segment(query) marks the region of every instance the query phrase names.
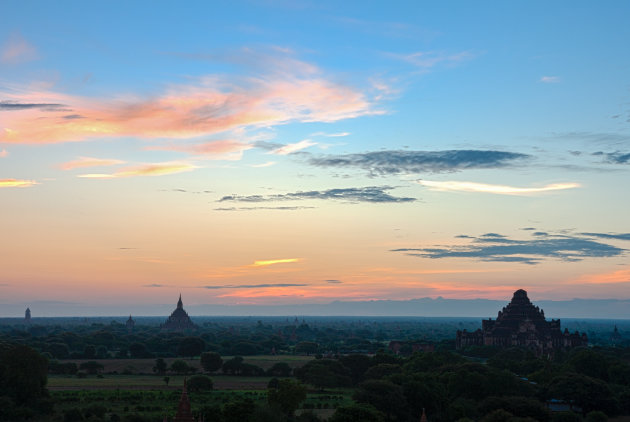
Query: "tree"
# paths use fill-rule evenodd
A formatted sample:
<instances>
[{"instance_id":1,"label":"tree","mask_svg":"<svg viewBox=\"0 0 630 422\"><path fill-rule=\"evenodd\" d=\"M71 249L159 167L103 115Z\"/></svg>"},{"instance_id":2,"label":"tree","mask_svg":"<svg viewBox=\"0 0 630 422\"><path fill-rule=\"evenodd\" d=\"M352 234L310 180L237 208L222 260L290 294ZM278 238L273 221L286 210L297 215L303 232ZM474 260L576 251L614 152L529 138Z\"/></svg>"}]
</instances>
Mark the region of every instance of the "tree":
<instances>
[{"instance_id":1,"label":"tree","mask_svg":"<svg viewBox=\"0 0 630 422\"><path fill-rule=\"evenodd\" d=\"M95 346L91 345L87 345L84 349L83 356L85 359L94 359L96 356L96 350Z\"/></svg>"},{"instance_id":2,"label":"tree","mask_svg":"<svg viewBox=\"0 0 630 422\"><path fill-rule=\"evenodd\" d=\"M366 371L371 367L372 359L366 355L362 354L351 354L353 355L343 356L339 360L342 364L350 370L351 375L352 379L355 384L363 381Z\"/></svg>"},{"instance_id":3,"label":"tree","mask_svg":"<svg viewBox=\"0 0 630 422\"><path fill-rule=\"evenodd\" d=\"M357 402L370 404L385 414L388 421L394 416L398 419L403 420L406 414L407 403L401 387L388 381L376 380L370 380L361 384L353 397Z\"/></svg>"},{"instance_id":4,"label":"tree","mask_svg":"<svg viewBox=\"0 0 630 422\"><path fill-rule=\"evenodd\" d=\"M243 358L239 356L235 356L235 357L229 360L224 362L222 367L223 373L228 374L237 375L241 373L243 364Z\"/></svg>"},{"instance_id":5,"label":"tree","mask_svg":"<svg viewBox=\"0 0 630 422\"><path fill-rule=\"evenodd\" d=\"M155 372L159 375L161 375L165 374L167 369L167 365L163 358L159 358L155 360L155 365L153 368L153 372Z\"/></svg>"},{"instance_id":6,"label":"tree","mask_svg":"<svg viewBox=\"0 0 630 422\"><path fill-rule=\"evenodd\" d=\"M252 416L256 408L255 403L250 399L244 399L226 404L224 408L224 422L247 422L252 421Z\"/></svg>"},{"instance_id":7,"label":"tree","mask_svg":"<svg viewBox=\"0 0 630 422\"><path fill-rule=\"evenodd\" d=\"M288 379L278 380L277 388L271 388L267 390L268 402L271 406L278 406L290 419L301 402L306 399L306 388L301 384Z\"/></svg>"},{"instance_id":8,"label":"tree","mask_svg":"<svg viewBox=\"0 0 630 422\"><path fill-rule=\"evenodd\" d=\"M47 382L47 359L30 347L23 345L11 345L0 343L0 396L5 402L6 408L0 411L4 413L10 410L12 406L27 408L31 409L44 408L43 404L48 397L48 393L45 387ZM10 416L7 420L17 420L28 418L27 411L23 411L21 416L17 415Z\"/></svg>"},{"instance_id":9,"label":"tree","mask_svg":"<svg viewBox=\"0 0 630 422\"><path fill-rule=\"evenodd\" d=\"M300 368L295 368L294 373L300 381L311 384L321 389L328 387L342 387L351 385L352 381L350 377L350 371L338 361L327 359L317 359L309 362Z\"/></svg>"},{"instance_id":10,"label":"tree","mask_svg":"<svg viewBox=\"0 0 630 422\"><path fill-rule=\"evenodd\" d=\"M592 411L587 414L586 413L585 422L606 422L608 421L608 417L604 412L598 411Z\"/></svg>"},{"instance_id":11,"label":"tree","mask_svg":"<svg viewBox=\"0 0 630 422\"><path fill-rule=\"evenodd\" d=\"M221 357L218 353L214 352L205 352L201 353L200 360L201 365L206 372L212 373L217 371L222 368L223 362Z\"/></svg>"},{"instance_id":12,"label":"tree","mask_svg":"<svg viewBox=\"0 0 630 422\"><path fill-rule=\"evenodd\" d=\"M295 346L295 352L298 353L306 353L307 356L314 353L317 353L319 346L318 344L313 342L304 341L299 343Z\"/></svg>"},{"instance_id":13,"label":"tree","mask_svg":"<svg viewBox=\"0 0 630 422\"><path fill-rule=\"evenodd\" d=\"M175 360L171 365L171 371L175 372L179 374L183 374L187 373L190 369L188 364L185 361L181 360Z\"/></svg>"},{"instance_id":14,"label":"tree","mask_svg":"<svg viewBox=\"0 0 630 422\"><path fill-rule=\"evenodd\" d=\"M187 382L187 386L189 391L193 392L210 391L213 389L213 384L212 380L208 377L204 375L197 375L190 378Z\"/></svg>"},{"instance_id":15,"label":"tree","mask_svg":"<svg viewBox=\"0 0 630 422\"><path fill-rule=\"evenodd\" d=\"M180 356L188 357L192 359L193 357L201 354L205 348L205 344L204 340L199 337L184 337L180 342L177 348L177 354Z\"/></svg>"},{"instance_id":16,"label":"tree","mask_svg":"<svg viewBox=\"0 0 630 422\"><path fill-rule=\"evenodd\" d=\"M68 346L64 343L51 343L47 348L48 352L50 352L53 357L57 359L66 359L69 355L69 350Z\"/></svg>"},{"instance_id":17,"label":"tree","mask_svg":"<svg viewBox=\"0 0 630 422\"><path fill-rule=\"evenodd\" d=\"M132 343L129 347L129 349L130 357L134 359L152 357L151 353L147 351L146 346L146 345L142 343L136 342L137 343Z\"/></svg>"},{"instance_id":18,"label":"tree","mask_svg":"<svg viewBox=\"0 0 630 422\"><path fill-rule=\"evenodd\" d=\"M385 421L385 415L369 404L351 404L353 405L339 407L328 421L329 422L354 422L358 421L365 422L381 422Z\"/></svg>"},{"instance_id":19,"label":"tree","mask_svg":"<svg viewBox=\"0 0 630 422\"><path fill-rule=\"evenodd\" d=\"M170 381L170 377L168 376L164 376L163 379L163 380L165 383L167 387Z\"/></svg>"},{"instance_id":20,"label":"tree","mask_svg":"<svg viewBox=\"0 0 630 422\"><path fill-rule=\"evenodd\" d=\"M288 377L290 376L292 370L290 366L285 362L276 362L272 367L268 369L267 374L267 375L271 376Z\"/></svg>"}]
</instances>

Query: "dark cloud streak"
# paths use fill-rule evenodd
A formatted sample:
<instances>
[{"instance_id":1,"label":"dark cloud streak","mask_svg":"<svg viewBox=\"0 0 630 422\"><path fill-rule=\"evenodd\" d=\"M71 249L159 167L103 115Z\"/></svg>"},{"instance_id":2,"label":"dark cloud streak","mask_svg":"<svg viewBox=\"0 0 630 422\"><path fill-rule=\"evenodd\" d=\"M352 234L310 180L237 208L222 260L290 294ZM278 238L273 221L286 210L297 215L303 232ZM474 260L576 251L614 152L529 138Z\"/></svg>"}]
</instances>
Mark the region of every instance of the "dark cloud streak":
<instances>
[{"instance_id":1,"label":"dark cloud streak","mask_svg":"<svg viewBox=\"0 0 630 422\"><path fill-rule=\"evenodd\" d=\"M553 235L543 232L533 233L534 238L527 240L510 239L504 236L491 233L472 238L470 245L457 245L444 247L424 248L403 248L391 250L395 252L403 252L411 256L434 259L451 258L470 258L488 262L518 262L531 265L537 264L548 258L569 262L580 261L587 258L598 258L615 257L623 255L627 250L583 236L596 236L604 238L630 240L630 234L623 234L611 235L592 233L582 233L582 235Z\"/></svg>"},{"instance_id":2,"label":"dark cloud streak","mask_svg":"<svg viewBox=\"0 0 630 422\"><path fill-rule=\"evenodd\" d=\"M395 197L385 192L395 188L390 186L371 186L371 187L331 189L320 191L309 191L270 195L250 195L246 196L236 195L223 196L218 202L224 202L228 201L239 202L251 202L255 203L264 202L303 200L315 199L326 200L337 200L355 202L384 203L414 202L417 198L403 197Z\"/></svg>"},{"instance_id":3,"label":"dark cloud streak","mask_svg":"<svg viewBox=\"0 0 630 422\"><path fill-rule=\"evenodd\" d=\"M405 173L435 173L452 172L470 169L483 169L507 167L515 161L531 158L528 154L490 150L455 150L433 151L416 151L390 150L388 151L380 151L313 158L308 161L311 165L322 167L330 167L343 168L354 167L366 170L373 176L380 176Z\"/></svg>"},{"instance_id":4,"label":"dark cloud streak","mask_svg":"<svg viewBox=\"0 0 630 422\"><path fill-rule=\"evenodd\" d=\"M38 109L46 111L61 111L59 110L68 106L62 104L52 103L20 103L9 101L0 101L0 111L15 111L33 109Z\"/></svg>"}]
</instances>

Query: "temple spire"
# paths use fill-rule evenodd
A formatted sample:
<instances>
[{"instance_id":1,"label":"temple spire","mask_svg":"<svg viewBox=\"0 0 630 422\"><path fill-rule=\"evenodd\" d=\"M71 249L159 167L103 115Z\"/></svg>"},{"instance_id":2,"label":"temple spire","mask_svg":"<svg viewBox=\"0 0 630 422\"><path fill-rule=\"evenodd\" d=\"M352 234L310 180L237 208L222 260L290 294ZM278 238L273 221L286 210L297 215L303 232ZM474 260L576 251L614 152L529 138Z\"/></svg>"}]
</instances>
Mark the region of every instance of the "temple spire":
<instances>
[{"instance_id":1,"label":"temple spire","mask_svg":"<svg viewBox=\"0 0 630 422\"><path fill-rule=\"evenodd\" d=\"M181 296L181 292L179 298L177 305L177 308L183 308L183 304Z\"/></svg>"},{"instance_id":2,"label":"temple spire","mask_svg":"<svg viewBox=\"0 0 630 422\"><path fill-rule=\"evenodd\" d=\"M428 421L426 416L425 409L424 407L422 410L422 414L420 420L420 422L426 422Z\"/></svg>"}]
</instances>

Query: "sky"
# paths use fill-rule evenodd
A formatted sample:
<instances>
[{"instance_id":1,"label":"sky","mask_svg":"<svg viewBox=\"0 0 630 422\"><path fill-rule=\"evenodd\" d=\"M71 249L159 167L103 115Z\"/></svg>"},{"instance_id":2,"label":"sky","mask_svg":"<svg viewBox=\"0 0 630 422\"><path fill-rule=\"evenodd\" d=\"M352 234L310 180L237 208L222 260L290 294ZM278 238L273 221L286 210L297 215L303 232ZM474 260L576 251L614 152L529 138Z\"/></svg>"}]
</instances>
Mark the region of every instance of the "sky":
<instances>
[{"instance_id":1,"label":"sky","mask_svg":"<svg viewBox=\"0 0 630 422\"><path fill-rule=\"evenodd\" d=\"M281 305L428 297L506 299L520 287L534 300L630 298L630 219L630 52L630 2L548 1L479 2L457 1L231 1L174 3L157 1L61 2L3 0L0 9L0 303L30 305L35 317L38 305L47 305L57 316L73 305L102 310L176 302L181 292L185 305Z\"/></svg>"}]
</instances>

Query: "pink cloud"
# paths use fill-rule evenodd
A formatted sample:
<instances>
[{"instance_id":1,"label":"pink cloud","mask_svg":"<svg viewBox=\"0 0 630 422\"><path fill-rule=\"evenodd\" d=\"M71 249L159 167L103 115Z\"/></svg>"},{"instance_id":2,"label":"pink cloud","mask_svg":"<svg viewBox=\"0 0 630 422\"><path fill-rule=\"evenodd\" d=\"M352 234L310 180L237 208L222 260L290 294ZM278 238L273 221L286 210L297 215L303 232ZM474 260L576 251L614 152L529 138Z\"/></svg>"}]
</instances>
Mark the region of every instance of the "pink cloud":
<instances>
[{"instance_id":1,"label":"pink cloud","mask_svg":"<svg viewBox=\"0 0 630 422\"><path fill-rule=\"evenodd\" d=\"M150 98L143 98L124 96L100 99L67 95L50 91L14 93L0 93L8 101L14 104L31 105L5 113L3 127L0 131L0 142L17 143L48 143L82 141L97 138L131 136L148 139L159 139L170 138L184 139L214 134L236 129L267 127L295 122L331 122L383 112L374 109L373 101L360 91L322 78L311 73L290 77L283 74L274 74L270 77L241 79L233 83L214 76L203 78L193 84L174 86L168 91ZM44 110L36 105L55 105Z\"/></svg>"},{"instance_id":2,"label":"pink cloud","mask_svg":"<svg viewBox=\"0 0 630 422\"><path fill-rule=\"evenodd\" d=\"M82 174L77 177L85 178L108 179L115 178L139 176L158 176L179 173L193 170L198 167L187 163L175 162L169 162L165 163L146 164L137 166L128 167L120 170L114 173L104 173Z\"/></svg>"},{"instance_id":3,"label":"pink cloud","mask_svg":"<svg viewBox=\"0 0 630 422\"><path fill-rule=\"evenodd\" d=\"M8 156L8 151L6 149L2 149L1 151L0 149L0 158L4 158Z\"/></svg>"},{"instance_id":4,"label":"pink cloud","mask_svg":"<svg viewBox=\"0 0 630 422\"><path fill-rule=\"evenodd\" d=\"M30 44L18 33L13 33L2 47L0 54L0 62L8 64L17 64L37 59L37 50Z\"/></svg>"},{"instance_id":5,"label":"pink cloud","mask_svg":"<svg viewBox=\"0 0 630 422\"><path fill-rule=\"evenodd\" d=\"M176 145L149 147L146 149L153 150L159 150L180 151L202 156L204 158L218 160L240 160L244 151L253 148L253 145L235 140L228 139L226 140L219 140L196 144L188 145Z\"/></svg>"},{"instance_id":6,"label":"pink cloud","mask_svg":"<svg viewBox=\"0 0 630 422\"><path fill-rule=\"evenodd\" d=\"M76 168L80 168L102 166L109 166L121 164L125 164L125 161L118 160L114 159L103 159L88 157L80 157L79 159L71 161L61 164L61 168L64 170L71 170Z\"/></svg>"}]
</instances>

